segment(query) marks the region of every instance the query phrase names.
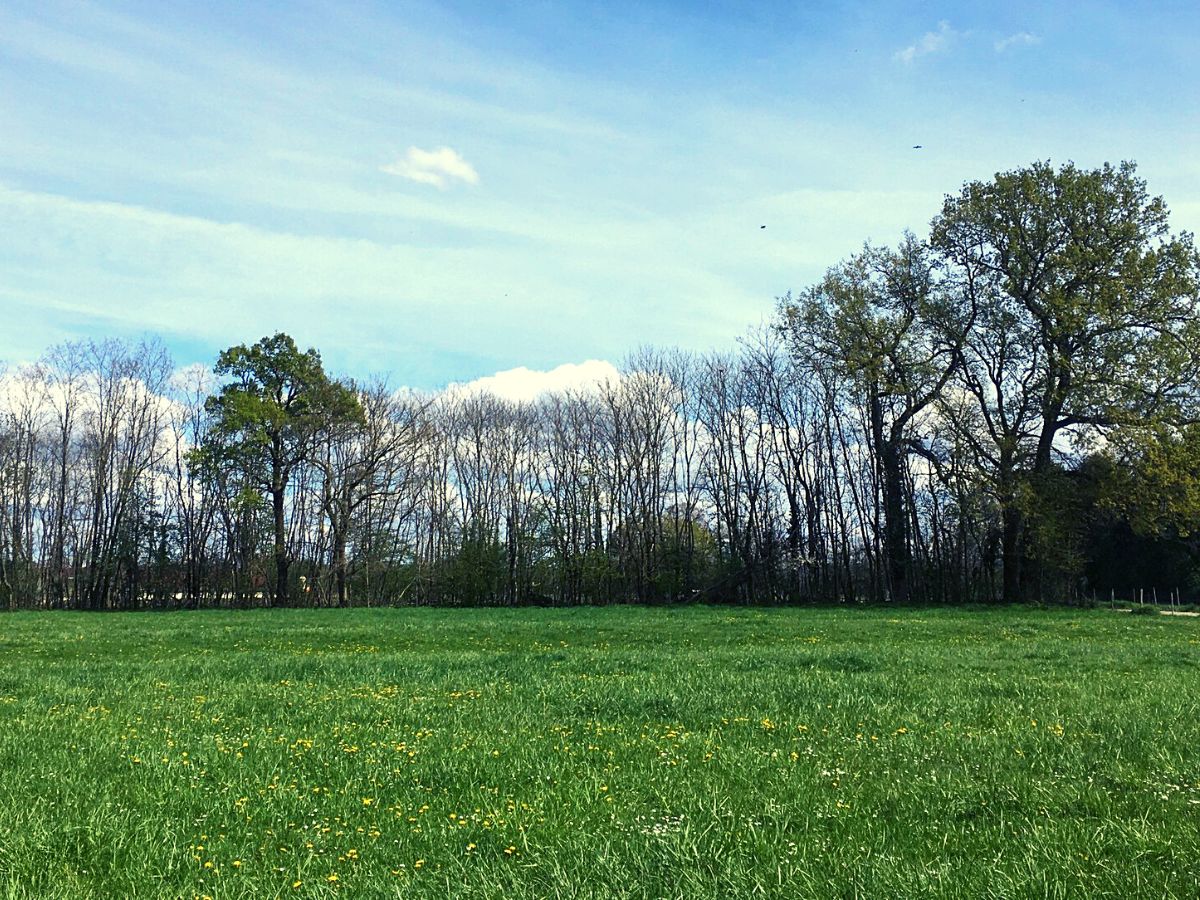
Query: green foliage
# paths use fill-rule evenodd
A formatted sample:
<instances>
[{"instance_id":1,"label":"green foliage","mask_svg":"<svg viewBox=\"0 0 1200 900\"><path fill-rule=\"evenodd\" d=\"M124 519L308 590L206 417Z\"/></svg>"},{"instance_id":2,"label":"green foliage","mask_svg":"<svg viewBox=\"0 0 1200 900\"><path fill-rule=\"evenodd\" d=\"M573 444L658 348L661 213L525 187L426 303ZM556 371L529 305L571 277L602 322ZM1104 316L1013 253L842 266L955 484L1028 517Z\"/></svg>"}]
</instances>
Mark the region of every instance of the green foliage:
<instances>
[{"instance_id":1,"label":"green foliage","mask_svg":"<svg viewBox=\"0 0 1200 900\"><path fill-rule=\"evenodd\" d=\"M1200 881L1197 758L1200 619L1008 609L977 611L654 609L624 607L580 610L285 610L151 615L14 614L6 618L0 666L0 799L6 830L0 861L0 895L11 898L400 896L412 898L651 897L1190 897Z\"/></svg>"},{"instance_id":2,"label":"green foliage","mask_svg":"<svg viewBox=\"0 0 1200 900\"><path fill-rule=\"evenodd\" d=\"M1090 514L1094 504L1086 483L1073 473L1057 467L1024 480L1018 495L1018 501L1026 521L1027 551L1037 566L1037 575L1042 582L1039 596L1046 597L1074 598L1076 586L1086 567L1087 537L1091 527Z\"/></svg>"},{"instance_id":3,"label":"green foliage","mask_svg":"<svg viewBox=\"0 0 1200 900\"><path fill-rule=\"evenodd\" d=\"M656 597L664 599L687 600L700 593L701 586L710 583L719 564L720 555L715 536L701 521L670 515L663 520L655 568L654 590Z\"/></svg>"},{"instance_id":4,"label":"green foliage","mask_svg":"<svg viewBox=\"0 0 1200 900\"><path fill-rule=\"evenodd\" d=\"M869 247L829 271L821 282L796 301L786 297L781 304L782 327L798 356L854 384L858 394L883 398L902 428L909 418L935 399L954 364L954 351L970 321L970 313L937 283L937 262L925 244L907 233L897 250Z\"/></svg>"},{"instance_id":5,"label":"green foliage","mask_svg":"<svg viewBox=\"0 0 1200 900\"><path fill-rule=\"evenodd\" d=\"M323 431L363 420L363 411L352 388L328 379L316 349L300 352L291 337L279 332L248 347L239 344L220 353L214 372L227 380L218 393L207 401L206 407L213 418L213 430L203 452L219 463L238 467L266 490L277 489L280 475L306 458L315 440Z\"/></svg>"},{"instance_id":6,"label":"green foliage","mask_svg":"<svg viewBox=\"0 0 1200 900\"><path fill-rule=\"evenodd\" d=\"M1121 464L1114 467L1106 498L1110 506L1127 516L1137 533L1155 535L1169 534L1188 540L1200 537L1200 424L1190 424L1179 429L1161 425L1157 427L1127 427L1113 434L1108 453Z\"/></svg>"},{"instance_id":7,"label":"green foliage","mask_svg":"<svg viewBox=\"0 0 1200 900\"><path fill-rule=\"evenodd\" d=\"M207 399L205 407L213 422L203 445L193 454L193 463L220 484L244 497L247 485L270 493L275 566L274 600L287 601L291 586L289 549L286 544L286 495L293 470L309 458L319 439L335 430L364 421L364 414L354 389L329 379L314 348L301 353L289 336L280 332L249 347L240 344L220 353L214 372L228 380L217 394Z\"/></svg>"},{"instance_id":8,"label":"green foliage","mask_svg":"<svg viewBox=\"0 0 1200 900\"><path fill-rule=\"evenodd\" d=\"M475 535L465 537L455 555L436 566L433 589L448 604L470 606L495 605L504 598L506 567L505 546L498 538Z\"/></svg>"},{"instance_id":9,"label":"green foliage","mask_svg":"<svg viewBox=\"0 0 1200 900\"><path fill-rule=\"evenodd\" d=\"M1150 197L1132 161L1085 171L1070 163L1056 168L1046 161L996 175L992 181L967 183L959 195L949 197L933 227L931 244L970 281L970 295L1001 336L1008 335L1012 350L1032 351L1029 387L1046 432L1081 424L1111 424L1167 415L1193 403L1200 325L1196 310L1200 297L1200 261L1189 235L1169 232L1167 208L1162 198Z\"/></svg>"}]
</instances>

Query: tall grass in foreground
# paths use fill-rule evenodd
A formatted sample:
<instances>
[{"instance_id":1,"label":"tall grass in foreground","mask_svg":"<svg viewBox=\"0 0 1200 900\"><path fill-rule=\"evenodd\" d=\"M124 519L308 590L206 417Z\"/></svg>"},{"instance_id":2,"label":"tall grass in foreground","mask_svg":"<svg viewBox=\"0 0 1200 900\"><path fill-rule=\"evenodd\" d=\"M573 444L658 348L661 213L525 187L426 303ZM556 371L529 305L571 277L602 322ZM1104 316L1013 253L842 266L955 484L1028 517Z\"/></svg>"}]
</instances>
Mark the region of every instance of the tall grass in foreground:
<instances>
[{"instance_id":1,"label":"tall grass in foreground","mask_svg":"<svg viewBox=\"0 0 1200 900\"><path fill-rule=\"evenodd\" d=\"M0 618L0 896L9 897L957 897L1193 897L1200 888L1200 620L1094 612L674 609L278 611L120 615L18 614Z\"/></svg>"}]
</instances>

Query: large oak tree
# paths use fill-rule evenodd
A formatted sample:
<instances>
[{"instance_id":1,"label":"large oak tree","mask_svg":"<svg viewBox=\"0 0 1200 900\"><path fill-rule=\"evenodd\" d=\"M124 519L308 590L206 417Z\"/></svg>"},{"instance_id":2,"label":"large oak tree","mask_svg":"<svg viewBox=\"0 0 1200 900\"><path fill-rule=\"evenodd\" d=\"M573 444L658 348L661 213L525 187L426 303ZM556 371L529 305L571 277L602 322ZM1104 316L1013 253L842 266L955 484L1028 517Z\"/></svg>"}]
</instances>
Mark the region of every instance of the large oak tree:
<instances>
[{"instance_id":1,"label":"large oak tree","mask_svg":"<svg viewBox=\"0 0 1200 900\"><path fill-rule=\"evenodd\" d=\"M1089 170L1040 162L1021 169L997 174L992 181L967 183L958 195L948 197L934 222L931 241L964 303L979 312L965 348L961 384L977 406L972 438L990 470L1002 513L1003 599L1013 602L1028 596L1026 523L1039 502L1038 486L1051 475L1057 454L1118 425L1180 416L1194 397L1198 343L1197 308L1198 262L1190 235L1170 233L1167 207L1161 198L1150 197L1132 162Z\"/></svg>"}]
</instances>

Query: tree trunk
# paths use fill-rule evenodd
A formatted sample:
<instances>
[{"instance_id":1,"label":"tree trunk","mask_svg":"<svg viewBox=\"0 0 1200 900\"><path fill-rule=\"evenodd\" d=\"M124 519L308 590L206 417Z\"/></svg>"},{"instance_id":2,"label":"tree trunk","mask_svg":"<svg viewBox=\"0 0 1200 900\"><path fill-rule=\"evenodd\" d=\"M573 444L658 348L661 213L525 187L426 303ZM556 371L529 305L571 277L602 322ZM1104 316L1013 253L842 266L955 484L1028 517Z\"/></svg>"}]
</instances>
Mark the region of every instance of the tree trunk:
<instances>
[{"instance_id":1,"label":"tree trunk","mask_svg":"<svg viewBox=\"0 0 1200 900\"><path fill-rule=\"evenodd\" d=\"M272 487L274 548L276 580L274 595L274 605L287 605L289 562L287 555L285 525L285 497L286 481L282 473L282 468L278 462L273 462Z\"/></svg>"},{"instance_id":2,"label":"tree trunk","mask_svg":"<svg viewBox=\"0 0 1200 900\"><path fill-rule=\"evenodd\" d=\"M884 510L884 552L888 582L892 601L902 603L909 601L910 591L909 575L910 559L906 525L905 503L901 454L895 442L889 441L881 449L881 466L883 478Z\"/></svg>"},{"instance_id":3,"label":"tree trunk","mask_svg":"<svg viewBox=\"0 0 1200 900\"><path fill-rule=\"evenodd\" d=\"M338 607L345 607L348 603L347 574L346 545L345 527L334 528L331 538L333 545L333 558L337 603Z\"/></svg>"},{"instance_id":4,"label":"tree trunk","mask_svg":"<svg viewBox=\"0 0 1200 900\"><path fill-rule=\"evenodd\" d=\"M909 566L903 478L903 462L899 439L893 434L885 434L882 400L877 390L872 389L869 401L870 424L883 496L883 568L891 601L903 603L909 599Z\"/></svg>"},{"instance_id":5,"label":"tree trunk","mask_svg":"<svg viewBox=\"0 0 1200 900\"><path fill-rule=\"evenodd\" d=\"M1005 603L1020 603L1023 598L1022 578L1023 544L1023 525L1021 511L1011 504L1004 507L1002 514L1001 548L1003 581L1002 598Z\"/></svg>"}]
</instances>

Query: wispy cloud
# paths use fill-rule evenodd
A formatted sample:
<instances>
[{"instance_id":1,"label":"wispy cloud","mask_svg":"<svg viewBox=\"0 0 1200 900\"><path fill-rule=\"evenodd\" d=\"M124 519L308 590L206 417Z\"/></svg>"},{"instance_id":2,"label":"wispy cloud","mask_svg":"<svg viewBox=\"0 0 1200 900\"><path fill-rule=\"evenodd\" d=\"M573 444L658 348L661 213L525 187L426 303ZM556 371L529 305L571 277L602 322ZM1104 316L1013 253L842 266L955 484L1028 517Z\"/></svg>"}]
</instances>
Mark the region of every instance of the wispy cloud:
<instances>
[{"instance_id":1,"label":"wispy cloud","mask_svg":"<svg viewBox=\"0 0 1200 900\"><path fill-rule=\"evenodd\" d=\"M382 167L383 171L420 183L432 185L439 188L444 188L453 181L459 181L474 185L479 183L479 175L472 165L465 160L458 152L448 147L442 147L431 150L423 150L415 146L409 148L404 158Z\"/></svg>"},{"instance_id":2,"label":"wispy cloud","mask_svg":"<svg viewBox=\"0 0 1200 900\"><path fill-rule=\"evenodd\" d=\"M580 219L558 218L561 233L585 232L579 242L554 242L535 236L555 219L547 218L528 236L496 241L484 237L468 246L291 232L113 202L87 200L10 188L0 182L0 232L13 239L0 242L0 310L28 327L0 330L0 361L35 358L46 346L63 340L96 335L138 335L148 330L186 343L184 361L195 359L195 346L218 348L284 329L304 345L319 345L330 368L358 375L387 369L409 386L428 387L446 383L465 368L491 372L525 362L534 370L552 370L563 358L604 359L626 350L629 322L645 342L702 349L738 333L761 307L768 288L748 286L720 263L698 268L695 257L717 258L731 250L702 241L665 258L662 249L676 230L671 222L598 221L589 233ZM487 386L507 397L524 397L604 378L599 362L540 375L518 371ZM647 304L647 297L670 297L675 291L687 296L694 315L682 318L670 304ZM396 334L421 335L410 354L396 354ZM179 309L204 309L202 317L180 320ZM498 207L491 215L514 217L511 207Z\"/></svg>"},{"instance_id":3,"label":"wispy cloud","mask_svg":"<svg viewBox=\"0 0 1200 900\"><path fill-rule=\"evenodd\" d=\"M918 41L894 53L894 59L906 64L910 64L919 57L945 51L956 38L960 36L960 32L954 30L946 20L939 22L937 30L925 33Z\"/></svg>"},{"instance_id":4,"label":"wispy cloud","mask_svg":"<svg viewBox=\"0 0 1200 900\"><path fill-rule=\"evenodd\" d=\"M1040 42L1040 37L1028 32L1018 32L995 42L994 47L997 52L1003 52L1008 49L1014 47L1034 45Z\"/></svg>"}]
</instances>

